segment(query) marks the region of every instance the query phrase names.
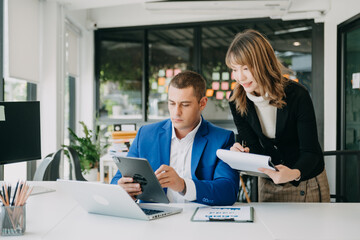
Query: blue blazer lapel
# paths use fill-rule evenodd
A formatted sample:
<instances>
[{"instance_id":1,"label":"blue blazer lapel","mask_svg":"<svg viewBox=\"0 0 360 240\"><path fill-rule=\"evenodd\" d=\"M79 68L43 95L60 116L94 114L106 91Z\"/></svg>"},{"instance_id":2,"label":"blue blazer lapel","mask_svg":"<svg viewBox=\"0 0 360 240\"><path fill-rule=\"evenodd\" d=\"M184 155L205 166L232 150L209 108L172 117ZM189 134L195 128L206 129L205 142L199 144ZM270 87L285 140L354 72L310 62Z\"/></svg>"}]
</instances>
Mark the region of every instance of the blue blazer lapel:
<instances>
[{"instance_id":1,"label":"blue blazer lapel","mask_svg":"<svg viewBox=\"0 0 360 240\"><path fill-rule=\"evenodd\" d=\"M195 175L195 172L197 168L198 164L208 141L206 137L205 137L208 133L208 122L203 119L202 118L202 122L195 136L192 150L191 167L191 172L193 179L197 179Z\"/></svg>"},{"instance_id":2,"label":"blue blazer lapel","mask_svg":"<svg viewBox=\"0 0 360 240\"><path fill-rule=\"evenodd\" d=\"M172 124L170 119L163 125L162 130L159 134L159 141L156 143L153 144L158 144L158 153L160 153L160 160L159 158L160 163L159 166L161 166L163 164L169 165L170 163L170 150L171 144L172 128Z\"/></svg>"}]
</instances>

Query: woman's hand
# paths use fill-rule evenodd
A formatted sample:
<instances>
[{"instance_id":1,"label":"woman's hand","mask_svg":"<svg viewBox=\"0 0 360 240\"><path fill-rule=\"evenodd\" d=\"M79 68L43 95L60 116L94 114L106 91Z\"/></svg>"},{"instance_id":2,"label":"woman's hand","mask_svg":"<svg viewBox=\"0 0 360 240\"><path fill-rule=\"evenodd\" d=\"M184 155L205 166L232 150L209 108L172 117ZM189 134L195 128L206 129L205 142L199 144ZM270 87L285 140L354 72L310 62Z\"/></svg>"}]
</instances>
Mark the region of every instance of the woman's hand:
<instances>
[{"instance_id":1,"label":"woman's hand","mask_svg":"<svg viewBox=\"0 0 360 240\"><path fill-rule=\"evenodd\" d=\"M247 147L242 146L241 144L236 142L230 149L230 151L245 152L249 153L250 151L251 150Z\"/></svg>"},{"instance_id":2,"label":"woman's hand","mask_svg":"<svg viewBox=\"0 0 360 240\"><path fill-rule=\"evenodd\" d=\"M279 171L263 168L259 168L258 170L264 173L270 177L276 185L277 184L286 183L294 180L300 177L301 176L301 172L297 169L291 169L283 165L276 165L276 167Z\"/></svg>"}]
</instances>

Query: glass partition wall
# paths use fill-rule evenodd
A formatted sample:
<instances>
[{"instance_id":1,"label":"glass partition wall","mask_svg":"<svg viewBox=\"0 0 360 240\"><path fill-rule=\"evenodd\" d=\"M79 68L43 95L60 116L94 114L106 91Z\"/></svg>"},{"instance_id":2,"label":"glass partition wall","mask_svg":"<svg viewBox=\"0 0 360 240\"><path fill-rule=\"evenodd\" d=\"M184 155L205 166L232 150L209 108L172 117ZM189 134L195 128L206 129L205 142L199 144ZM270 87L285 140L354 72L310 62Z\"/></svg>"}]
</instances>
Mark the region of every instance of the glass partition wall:
<instances>
[{"instance_id":1,"label":"glass partition wall","mask_svg":"<svg viewBox=\"0 0 360 240\"><path fill-rule=\"evenodd\" d=\"M153 26L130 28L100 29L95 32L96 40L96 72L98 84L97 94L98 108L101 123L112 124L134 122L140 125L168 118L167 101L167 86L172 77L183 70L194 70L203 75L207 81L207 90L206 94L209 99L208 105L202 114L206 119L224 127L233 128L232 118L228 105L228 98L235 84L225 63L225 55L229 45L237 33L249 28L257 30L266 36L270 41L278 57L286 67L292 70L292 74L286 77L301 83L312 93L312 81L324 81L320 79L312 79L313 72L312 65L313 54L312 45L315 24L312 20L290 21L256 19L250 20ZM323 71L323 69L318 69L314 71Z\"/></svg>"},{"instance_id":2,"label":"glass partition wall","mask_svg":"<svg viewBox=\"0 0 360 240\"><path fill-rule=\"evenodd\" d=\"M114 32L113 31L101 33L101 39L99 43L99 72L97 73L99 77L100 86L97 90L99 93L99 108L98 110L99 116L111 119L142 119L142 99L143 53L143 31L136 31Z\"/></svg>"},{"instance_id":3,"label":"glass partition wall","mask_svg":"<svg viewBox=\"0 0 360 240\"><path fill-rule=\"evenodd\" d=\"M346 21L338 26L338 96L338 101L337 109L338 113L337 142L337 150L360 151L360 44L360 13L352 18ZM360 163L359 158L354 154L342 159L346 161L338 161L337 166L337 174L341 182L340 186L341 194L346 201L353 202L360 202Z\"/></svg>"},{"instance_id":4,"label":"glass partition wall","mask_svg":"<svg viewBox=\"0 0 360 240\"><path fill-rule=\"evenodd\" d=\"M169 114L167 104L167 95L168 85L173 76L184 70L193 70L193 51L194 47L193 40L193 28L180 28L178 29L156 30L149 30L148 35L149 63L149 86L148 109L148 120L160 120L169 117Z\"/></svg>"}]
</instances>

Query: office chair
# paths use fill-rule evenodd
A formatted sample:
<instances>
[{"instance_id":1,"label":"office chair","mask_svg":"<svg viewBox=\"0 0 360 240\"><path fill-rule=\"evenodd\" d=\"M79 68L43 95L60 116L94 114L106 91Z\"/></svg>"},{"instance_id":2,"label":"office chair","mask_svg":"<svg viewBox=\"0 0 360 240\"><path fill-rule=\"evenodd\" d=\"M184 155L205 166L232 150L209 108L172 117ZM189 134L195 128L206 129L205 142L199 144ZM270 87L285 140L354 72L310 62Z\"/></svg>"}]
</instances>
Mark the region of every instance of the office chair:
<instances>
[{"instance_id":1,"label":"office chair","mask_svg":"<svg viewBox=\"0 0 360 240\"><path fill-rule=\"evenodd\" d=\"M44 176L47 169L47 168L53 159L52 157L54 153L50 153L52 154L48 154L43 160L36 170L35 175L34 173L33 181L43 181Z\"/></svg>"},{"instance_id":2,"label":"office chair","mask_svg":"<svg viewBox=\"0 0 360 240\"><path fill-rule=\"evenodd\" d=\"M73 148L69 147L65 147L64 150L67 150L69 152L70 162L71 160L73 167L74 165L75 178L76 180L81 181L87 181L83 176L81 171L80 160L78 154Z\"/></svg>"},{"instance_id":3,"label":"office chair","mask_svg":"<svg viewBox=\"0 0 360 240\"><path fill-rule=\"evenodd\" d=\"M81 172L80 162L79 157L77 153L73 148L69 147L65 148L60 148L57 152L50 154L47 155L37 169L34 176L33 181L55 181L60 178L59 171L61 159L62 152L63 150L67 150L69 154L69 156L72 166L74 166L75 175L75 179L81 181L86 181Z\"/></svg>"},{"instance_id":4,"label":"office chair","mask_svg":"<svg viewBox=\"0 0 360 240\"><path fill-rule=\"evenodd\" d=\"M37 169L34 176L33 181L56 181L59 177L60 179L59 172L59 165L60 165L62 149L60 149L56 152L51 154L49 154L45 157L40 165Z\"/></svg>"}]
</instances>

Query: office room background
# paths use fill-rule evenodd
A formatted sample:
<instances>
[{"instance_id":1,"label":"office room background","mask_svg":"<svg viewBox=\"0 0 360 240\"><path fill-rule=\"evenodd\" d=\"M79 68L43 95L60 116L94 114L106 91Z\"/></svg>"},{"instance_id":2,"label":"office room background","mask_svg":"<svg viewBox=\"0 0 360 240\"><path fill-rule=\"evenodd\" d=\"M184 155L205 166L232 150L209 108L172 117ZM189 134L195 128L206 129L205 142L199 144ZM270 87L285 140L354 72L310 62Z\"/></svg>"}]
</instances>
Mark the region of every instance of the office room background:
<instances>
[{"instance_id":1,"label":"office room background","mask_svg":"<svg viewBox=\"0 0 360 240\"><path fill-rule=\"evenodd\" d=\"M195 70L204 75L208 82L209 105L203 116L215 124L236 132L226 100L231 89L231 73L224 62L227 47L236 33L248 28L253 28L265 34L273 45L277 55L295 74L289 77L303 84L309 91L314 102L318 126L319 139L324 151L339 150L360 150L360 89L353 88L352 75L360 72L360 5L357 0L335 0L277 1L278 5L271 7L252 1L254 5L236 7L237 5L217 7L210 4L206 11L189 3L180 9L175 3L173 9L159 10L160 6L145 0L115 1L16 0L2 2L1 53L3 61L0 70L2 76L0 87L0 100L11 101L39 100L41 104L41 128L42 156L55 151L63 144L69 144L68 126L81 135L79 121L83 121L92 129L99 127L103 130L114 124L137 123L137 128L144 124L158 121L167 117L166 90L163 84L178 71ZM32 178L39 161L0 166L0 178L9 181ZM335 179L337 167L334 159L328 159L326 163L331 193L336 193ZM359 162L350 161L343 167L349 171L347 182L359 182ZM349 188L349 200L360 201L359 185L352 185L358 190ZM69 165L65 160L61 166L61 174L65 179L69 174Z\"/></svg>"}]
</instances>

